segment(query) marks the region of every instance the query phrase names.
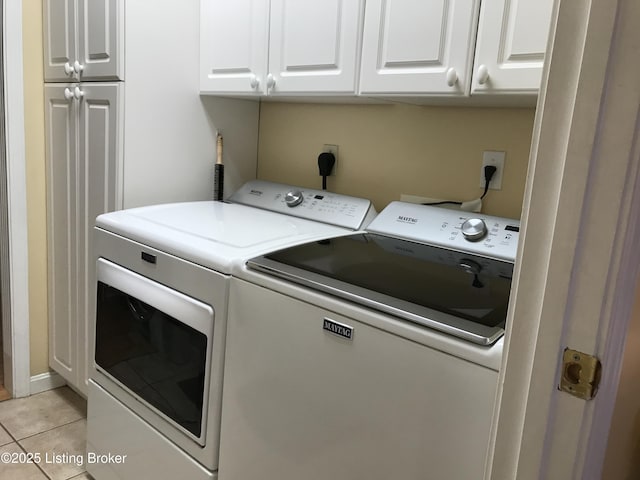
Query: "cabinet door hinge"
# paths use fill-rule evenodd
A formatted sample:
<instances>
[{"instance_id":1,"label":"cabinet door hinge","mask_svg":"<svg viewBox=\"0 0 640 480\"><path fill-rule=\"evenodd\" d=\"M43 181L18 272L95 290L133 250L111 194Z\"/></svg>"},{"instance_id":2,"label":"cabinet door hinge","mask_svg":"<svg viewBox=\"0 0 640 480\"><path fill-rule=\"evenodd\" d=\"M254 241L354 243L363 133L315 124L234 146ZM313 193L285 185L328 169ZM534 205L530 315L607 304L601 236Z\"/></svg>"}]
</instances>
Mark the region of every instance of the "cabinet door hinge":
<instances>
[{"instance_id":1,"label":"cabinet door hinge","mask_svg":"<svg viewBox=\"0 0 640 480\"><path fill-rule=\"evenodd\" d=\"M566 348L563 354L562 372L559 389L565 392L585 400L590 400L595 396L599 386L602 368L601 363L597 357Z\"/></svg>"}]
</instances>

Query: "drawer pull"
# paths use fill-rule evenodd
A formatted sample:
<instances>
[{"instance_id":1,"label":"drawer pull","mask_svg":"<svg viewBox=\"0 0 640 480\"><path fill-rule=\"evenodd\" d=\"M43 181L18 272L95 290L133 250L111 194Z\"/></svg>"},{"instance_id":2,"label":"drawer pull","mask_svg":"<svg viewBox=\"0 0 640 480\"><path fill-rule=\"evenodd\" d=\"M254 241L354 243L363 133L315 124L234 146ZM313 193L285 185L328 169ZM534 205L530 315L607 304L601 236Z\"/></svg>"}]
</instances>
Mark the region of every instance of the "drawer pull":
<instances>
[{"instance_id":1,"label":"drawer pull","mask_svg":"<svg viewBox=\"0 0 640 480\"><path fill-rule=\"evenodd\" d=\"M157 259L156 256L145 252L141 252L141 257L143 261L153 264L156 264Z\"/></svg>"}]
</instances>

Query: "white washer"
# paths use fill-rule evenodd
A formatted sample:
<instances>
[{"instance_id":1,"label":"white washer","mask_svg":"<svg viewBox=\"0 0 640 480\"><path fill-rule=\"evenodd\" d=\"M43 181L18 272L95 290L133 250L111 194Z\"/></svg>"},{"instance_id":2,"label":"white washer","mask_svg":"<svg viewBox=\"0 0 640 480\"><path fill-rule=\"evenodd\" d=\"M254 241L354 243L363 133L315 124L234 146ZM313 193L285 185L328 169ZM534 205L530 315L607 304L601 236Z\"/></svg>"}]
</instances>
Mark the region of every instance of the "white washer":
<instances>
[{"instance_id":1,"label":"white washer","mask_svg":"<svg viewBox=\"0 0 640 480\"><path fill-rule=\"evenodd\" d=\"M504 327L519 229L517 221L445 209L395 202L384 209L363 233L350 234L325 241L294 246L250 260L247 267L236 266L231 284L223 393L219 474L222 480L308 480L469 479L482 478L502 353Z\"/></svg>"},{"instance_id":2,"label":"white washer","mask_svg":"<svg viewBox=\"0 0 640 480\"><path fill-rule=\"evenodd\" d=\"M90 330L94 341L88 396L87 471L97 479L172 478L207 479L217 477L220 411L230 275L235 265L242 265L249 258L283 247L345 234L364 226L376 215L370 202L357 198L260 181L247 183L230 198L231 203L199 202L143 207L101 215L96 222L97 293L95 303L96 320Z\"/></svg>"}]
</instances>

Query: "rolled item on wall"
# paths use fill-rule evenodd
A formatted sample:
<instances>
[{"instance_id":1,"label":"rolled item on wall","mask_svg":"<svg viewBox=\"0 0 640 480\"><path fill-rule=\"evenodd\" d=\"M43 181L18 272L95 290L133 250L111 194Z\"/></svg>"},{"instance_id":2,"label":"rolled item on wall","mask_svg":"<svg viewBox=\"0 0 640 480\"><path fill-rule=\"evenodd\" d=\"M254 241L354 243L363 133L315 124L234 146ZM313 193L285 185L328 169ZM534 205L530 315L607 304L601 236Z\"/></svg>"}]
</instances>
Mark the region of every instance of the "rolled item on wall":
<instances>
[{"instance_id":1,"label":"rolled item on wall","mask_svg":"<svg viewBox=\"0 0 640 480\"><path fill-rule=\"evenodd\" d=\"M214 201L223 201L224 187L224 165L222 159L223 143L223 139L222 135L218 132L217 139L217 157L216 162L214 168Z\"/></svg>"}]
</instances>

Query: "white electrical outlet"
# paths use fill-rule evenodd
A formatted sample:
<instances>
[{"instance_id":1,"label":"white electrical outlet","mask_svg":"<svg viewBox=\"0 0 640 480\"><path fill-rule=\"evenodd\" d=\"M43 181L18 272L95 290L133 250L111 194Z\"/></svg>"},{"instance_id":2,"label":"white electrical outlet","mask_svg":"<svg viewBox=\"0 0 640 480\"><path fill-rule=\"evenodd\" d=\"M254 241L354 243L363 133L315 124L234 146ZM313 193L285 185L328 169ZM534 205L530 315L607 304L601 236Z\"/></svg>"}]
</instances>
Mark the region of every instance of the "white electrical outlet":
<instances>
[{"instance_id":1,"label":"white electrical outlet","mask_svg":"<svg viewBox=\"0 0 640 480\"><path fill-rule=\"evenodd\" d=\"M484 151L480 176L480 187L484 188L486 183L485 176L484 167L488 165L494 165L497 169L492 178L489 184L489 189L498 190L502 190L502 183L505 160L505 151Z\"/></svg>"},{"instance_id":2,"label":"white electrical outlet","mask_svg":"<svg viewBox=\"0 0 640 480\"><path fill-rule=\"evenodd\" d=\"M335 163L330 176L335 176L337 172L338 162L338 145L326 144L324 144L323 147L322 152L329 152L333 154L335 159Z\"/></svg>"}]
</instances>

